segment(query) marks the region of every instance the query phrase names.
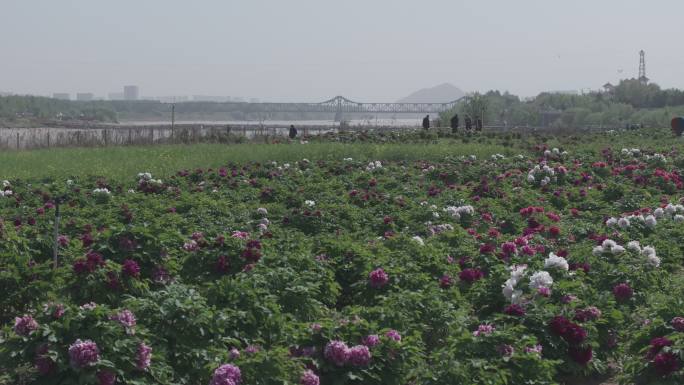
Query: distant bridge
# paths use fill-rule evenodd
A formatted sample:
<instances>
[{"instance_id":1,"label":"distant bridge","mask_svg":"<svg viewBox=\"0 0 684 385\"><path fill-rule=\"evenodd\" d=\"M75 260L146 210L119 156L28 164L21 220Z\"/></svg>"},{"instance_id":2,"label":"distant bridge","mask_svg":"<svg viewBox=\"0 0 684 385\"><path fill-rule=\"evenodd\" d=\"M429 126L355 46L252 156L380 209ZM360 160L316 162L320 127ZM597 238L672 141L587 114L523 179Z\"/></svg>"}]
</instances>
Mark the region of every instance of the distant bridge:
<instances>
[{"instance_id":1,"label":"distant bridge","mask_svg":"<svg viewBox=\"0 0 684 385\"><path fill-rule=\"evenodd\" d=\"M338 114L347 113L391 113L395 114L402 113L439 113L447 111L453 108L462 98L446 103L362 103L353 101L341 96L337 96L329 100L318 103L228 103L236 110L247 112L269 113L274 112L313 112L334 113Z\"/></svg>"}]
</instances>

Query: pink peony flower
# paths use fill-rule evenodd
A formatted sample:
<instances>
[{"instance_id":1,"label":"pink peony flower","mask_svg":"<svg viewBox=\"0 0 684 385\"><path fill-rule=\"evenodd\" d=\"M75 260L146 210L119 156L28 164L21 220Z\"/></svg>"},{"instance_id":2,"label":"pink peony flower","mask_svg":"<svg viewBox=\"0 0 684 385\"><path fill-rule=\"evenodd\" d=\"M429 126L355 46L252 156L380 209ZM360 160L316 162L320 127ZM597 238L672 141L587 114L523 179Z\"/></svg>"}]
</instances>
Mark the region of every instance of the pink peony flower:
<instances>
[{"instance_id":1,"label":"pink peony flower","mask_svg":"<svg viewBox=\"0 0 684 385\"><path fill-rule=\"evenodd\" d=\"M493 325L487 324L482 324L478 326L478 330L477 330L473 332L473 336L477 337L482 336L487 336L492 334L493 333L495 329Z\"/></svg>"},{"instance_id":2,"label":"pink peony flower","mask_svg":"<svg viewBox=\"0 0 684 385\"><path fill-rule=\"evenodd\" d=\"M348 360L352 365L357 366L367 366L371 359L371 354L367 346L363 345L358 345L353 347L349 351L349 356Z\"/></svg>"},{"instance_id":3,"label":"pink peony flower","mask_svg":"<svg viewBox=\"0 0 684 385\"><path fill-rule=\"evenodd\" d=\"M374 347L380 344L380 339L378 335L373 334L362 338L362 344L369 347L370 348Z\"/></svg>"},{"instance_id":4,"label":"pink peony flower","mask_svg":"<svg viewBox=\"0 0 684 385\"><path fill-rule=\"evenodd\" d=\"M113 371L107 370L101 370L97 372L98 384L99 385L114 385L116 380L116 375Z\"/></svg>"},{"instance_id":5,"label":"pink peony flower","mask_svg":"<svg viewBox=\"0 0 684 385\"><path fill-rule=\"evenodd\" d=\"M449 288L453 283L453 279L448 274L444 274L439 280L439 283L441 288Z\"/></svg>"},{"instance_id":6,"label":"pink peony flower","mask_svg":"<svg viewBox=\"0 0 684 385\"><path fill-rule=\"evenodd\" d=\"M152 348L146 345L145 343L141 342L138 347L137 352L136 361L136 365L139 370L147 370L151 364Z\"/></svg>"},{"instance_id":7,"label":"pink peony flower","mask_svg":"<svg viewBox=\"0 0 684 385\"><path fill-rule=\"evenodd\" d=\"M42 344L36 349L34 361L34 365L36 369L40 375L46 375L53 371L56 367L55 362L49 357L47 355L49 348L47 344Z\"/></svg>"},{"instance_id":8,"label":"pink peony flower","mask_svg":"<svg viewBox=\"0 0 684 385\"><path fill-rule=\"evenodd\" d=\"M369 284L374 288L380 288L384 286L389 282L389 278L386 272L381 268L379 268L369 273Z\"/></svg>"},{"instance_id":9,"label":"pink peony flower","mask_svg":"<svg viewBox=\"0 0 684 385\"><path fill-rule=\"evenodd\" d=\"M396 330L392 329L392 330L387 331L385 335L387 337L398 342L401 342L402 338L401 334Z\"/></svg>"},{"instance_id":10,"label":"pink peony flower","mask_svg":"<svg viewBox=\"0 0 684 385\"><path fill-rule=\"evenodd\" d=\"M684 317L676 317L671 320L671 324L675 330L680 331L684 331Z\"/></svg>"},{"instance_id":11,"label":"pink peony flower","mask_svg":"<svg viewBox=\"0 0 684 385\"><path fill-rule=\"evenodd\" d=\"M248 232L238 231L233 231L233 234L232 232L231 237L241 239L247 239L249 238L249 234Z\"/></svg>"},{"instance_id":12,"label":"pink peony flower","mask_svg":"<svg viewBox=\"0 0 684 385\"><path fill-rule=\"evenodd\" d=\"M35 319L29 315L25 315L21 317L15 317L15 321L14 328L15 333L22 336L28 336L32 332L38 329L39 325Z\"/></svg>"},{"instance_id":13,"label":"pink peony flower","mask_svg":"<svg viewBox=\"0 0 684 385\"><path fill-rule=\"evenodd\" d=\"M331 341L325 346L324 353L325 358L332 362L338 366L342 366L348 362L350 354L350 350L347 345L343 341L335 340Z\"/></svg>"},{"instance_id":14,"label":"pink peony flower","mask_svg":"<svg viewBox=\"0 0 684 385\"><path fill-rule=\"evenodd\" d=\"M211 380L209 385L239 385L241 382L241 372L239 367L229 364L224 364L217 368L214 372Z\"/></svg>"},{"instance_id":15,"label":"pink peony flower","mask_svg":"<svg viewBox=\"0 0 684 385\"><path fill-rule=\"evenodd\" d=\"M302 375L300 378L300 384L303 385L319 385L320 383L319 377L311 370L306 370Z\"/></svg>"},{"instance_id":16,"label":"pink peony flower","mask_svg":"<svg viewBox=\"0 0 684 385\"><path fill-rule=\"evenodd\" d=\"M68 352L71 365L76 369L84 368L96 364L99 360L99 350L95 342L88 340L82 341L78 338L74 343L69 346Z\"/></svg>"},{"instance_id":17,"label":"pink peony flower","mask_svg":"<svg viewBox=\"0 0 684 385\"><path fill-rule=\"evenodd\" d=\"M131 311L126 309L112 316L110 316L110 320L118 321L120 324L126 328L133 328L136 324L136 319L134 315Z\"/></svg>"}]
</instances>

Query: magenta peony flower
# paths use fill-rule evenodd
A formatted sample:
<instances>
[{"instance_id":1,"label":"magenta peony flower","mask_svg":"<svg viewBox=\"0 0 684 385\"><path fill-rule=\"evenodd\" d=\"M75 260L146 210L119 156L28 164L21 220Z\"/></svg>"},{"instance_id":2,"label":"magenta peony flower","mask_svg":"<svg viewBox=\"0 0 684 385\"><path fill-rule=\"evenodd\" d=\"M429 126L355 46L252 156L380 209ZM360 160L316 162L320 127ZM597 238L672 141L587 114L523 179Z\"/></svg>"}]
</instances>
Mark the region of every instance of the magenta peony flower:
<instances>
[{"instance_id":1,"label":"magenta peony flower","mask_svg":"<svg viewBox=\"0 0 684 385\"><path fill-rule=\"evenodd\" d=\"M647 354L647 358L651 359L656 356L656 354L660 352L662 348L668 346L670 346L674 343L666 337L656 337L651 339L650 343L651 347Z\"/></svg>"},{"instance_id":2,"label":"magenta peony flower","mask_svg":"<svg viewBox=\"0 0 684 385\"><path fill-rule=\"evenodd\" d=\"M239 367L229 364L224 364L217 368L214 372L211 380L209 385L239 385L241 382L241 372Z\"/></svg>"},{"instance_id":3,"label":"magenta peony flower","mask_svg":"<svg viewBox=\"0 0 684 385\"><path fill-rule=\"evenodd\" d=\"M58 238L58 243L61 247L65 247L68 246L69 242L69 237L65 235L59 235Z\"/></svg>"},{"instance_id":4,"label":"magenta peony flower","mask_svg":"<svg viewBox=\"0 0 684 385\"><path fill-rule=\"evenodd\" d=\"M385 335L387 337L398 342L401 342L402 336L401 338L401 334L397 331L393 329L388 331L387 331Z\"/></svg>"},{"instance_id":5,"label":"magenta peony flower","mask_svg":"<svg viewBox=\"0 0 684 385\"><path fill-rule=\"evenodd\" d=\"M468 283L472 283L481 279L485 276L484 275L482 271L476 268L469 268L462 270L459 274L459 279L463 281Z\"/></svg>"},{"instance_id":6,"label":"magenta peony flower","mask_svg":"<svg viewBox=\"0 0 684 385\"><path fill-rule=\"evenodd\" d=\"M374 347L380 344L380 339L378 335L373 334L362 338L362 344L369 347L370 348Z\"/></svg>"},{"instance_id":7,"label":"magenta peony flower","mask_svg":"<svg viewBox=\"0 0 684 385\"><path fill-rule=\"evenodd\" d=\"M136 319L134 315L131 311L126 309L112 316L110 316L110 320L118 321L120 324L126 328L133 328L136 324Z\"/></svg>"},{"instance_id":8,"label":"magenta peony flower","mask_svg":"<svg viewBox=\"0 0 684 385\"><path fill-rule=\"evenodd\" d=\"M320 383L319 377L311 370L306 370L302 375L300 378L300 384L303 385L319 385Z\"/></svg>"},{"instance_id":9,"label":"magenta peony flower","mask_svg":"<svg viewBox=\"0 0 684 385\"><path fill-rule=\"evenodd\" d=\"M684 331L684 317L676 317L671 320L671 324L675 330L680 331Z\"/></svg>"},{"instance_id":10,"label":"magenta peony flower","mask_svg":"<svg viewBox=\"0 0 684 385\"><path fill-rule=\"evenodd\" d=\"M541 296L545 297L549 297L551 295L551 291L550 288L542 286L538 288L537 293Z\"/></svg>"},{"instance_id":11,"label":"magenta peony flower","mask_svg":"<svg viewBox=\"0 0 684 385\"><path fill-rule=\"evenodd\" d=\"M380 288L384 286L389 282L389 278L386 272L381 268L379 268L369 273L369 283L371 287L376 288Z\"/></svg>"},{"instance_id":12,"label":"magenta peony flower","mask_svg":"<svg viewBox=\"0 0 684 385\"><path fill-rule=\"evenodd\" d=\"M367 346L363 345L358 345L351 348L349 353L349 357L348 361L355 366L367 366L370 362L371 358L371 354Z\"/></svg>"},{"instance_id":13,"label":"magenta peony flower","mask_svg":"<svg viewBox=\"0 0 684 385\"><path fill-rule=\"evenodd\" d=\"M584 347L576 346L572 346L568 348L568 353L573 360L579 364L583 366L587 364L591 360L593 356L592 347L588 345Z\"/></svg>"},{"instance_id":14,"label":"magenta peony flower","mask_svg":"<svg viewBox=\"0 0 684 385\"><path fill-rule=\"evenodd\" d=\"M447 274L445 274L439 279L439 283L441 288L448 288L453 285L453 281L452 277Z\"/></svg>"},{"instance_id":15,"label":"magenta peony flower","mask_svg":"<svg viewBox=\"0 0 684 385\"><path fill-rule=\"evenodd\" d=\"M587 332L578 325L570 321L566 318L562 316L555 316L549 323L549 327L553 333L561 337L569 343L576 345L581 343L587 338Z\"/></svg>"},{"instance_id":16,"label":"magenta peony flower","mask_svg":"<svg viewBox=\"0 0 684 385\"><path fill-rule=\"evenodd\" d=\"M15 321L14 328L15 333L22 336L28 336L32 332L38 329L39 325L35 319L29 315L25 315L21 317L15 317Z\"/></svg>"},{"instance_id":17,"label":"magenta peony flower","mask_svg":"<svg viewBox=\"0 0 684 385\"><path fill-rule=\"evenodd\" d=\"M236 348L231 348L229 352L229 358L232 360L234 360L240 357L241 356L240 351Z\"/></svg>"},{"instance_id":18,"label":"magenta peony flower","mask_svg":"<svg viewBox=\"0 0 684 385\"><path fill-rule=\"evenodd\" d=\"M348 362L350 354L350 350L347 345L343 341L335 340L331 341L325 346L324 353L325 358L332 362L338 366L342 366Z\"/></svg>"},{"instance_id":19,"label":"magenta peony flower","mask_svg":"<svg viewBox=\"0 0 684 385\"><path fill-rule=\"evenodd\" d=\"M525 308L518 304L511 304L504 309L504 313L508 315L515 316L524 316L526 313Z\"/></svg>"},{"instance_id":20,"label":"magenta peony flower","mask_svg":"<svg viewBox=\"0 0 684 385\"><path fill-rule=\"evenodd\" d=\"M260 351L261 349L259 345L248 345L245 349L245 353L250 354L254 354Z\"/></svg>"},{"instance_id":21,"label":"magenta peony flower","mask_svg":"<svg viewBox=\"0 0 684 385\"><path fill-rule=\"evenodd\" d=\"M136 365L139 370L145 370L150 367L151 362L152 348L148 346L142 341L139 345L137 350Z\"/></svg>"},{"instance_id":22,"label":"magenta peony flower","mask_svg":"<svg viewBox=\"0 0 684 385\"><path fill-rule=\"evenodd\" d=\"M575 315L574 319L580 322L592 321L600 318L602 313L599 309L593 306L591 306L584 309L575 309Z\"/></svg>"},{"instance_id":23,"label":"magenta peony flower","mask_svg":"<svg viewBox=\"0 0 684 385\"><path fill-rule=\"evenodd\" d=\"M137 262L133 260L128 259L126 260L125 260L122 266L122 272L123 274L133 278L138 278L140 274L140 268Z\"/></svg>"},{"instance_id":24,"label":"magenta peony flower","mask_svg":"<svg viewBox=\"0 0 684 385\"><path fill-rule=\"evenodd\" d=\"M505 345L500 345L497 349L497 350L501 355L505 357L509 357L513 355L515 350L514 351L514 347L508 344L503 344Z\"/></svg>"},{"instance_id":25,"label":"magenta peony flower","mask_svg":"<svg viewBox=\"0 0 684 385\"><path fill-rule=\"evenodd\" d=\"M116 375L117 374L112 371L108 370L101 370L97 372L98 384L99 385L114 385L116 380Z\"/></svg>"},{"instance_id":26,"label":"magenta peony flower","mask_svg":"<svg viewBox=\"0 0 684 385\"><path fill-rule=\"evenodd\" d=\"M613 288L613 293L617 301L625 301L629 300L632 296L633 295L633 291L630 286L626 283L622 283L617 285Z\"/></svg>"},{"instance_id":27,"label":"magenta peony flower","mask_svg":"<svg viewBox=\"0 0 684 385\"><path fill-rule=\"evenodd\" d=\"M501 249L502 247L502 252L507 256L511 256L517 253L517 248L516 243L512 242L506 242L502 244Z\"/></svg>"},{"instance_id":28,"label":"magenta peony flower","mask_svg":"<svg viewBox=\"0 0 684 385\"><path fill-rule=\"evenodd\" d=\"M47 344L42 344L36 349L34 361L34 365L36 369L40 375L46 375L52 372L56 367L55 362L45 354L49 353L48 352L49 348Z\"/></svg>"},{"instance_id":29,"label":"magenta peony flower","mask_svg":"<svg viewBox=\"0 0 684 385\"><path fill-rule=\"evenodd\" d=\"M524 347L525 353L541 354L543 350L543 349L542 345L538 344L537 345Z\"/></svg>"},{"instance_id":30,"label":"magenta peony flower","mask_svg":"<svg viewBox=\"0 0 684 385\"><path fill-rule=\"evenodd\" d=\"M82 341L78 338L68 349L71 365L76 369L84 368L96 364L99 360L99 350L95 342L88 340Z\"/></svg>"},{"instance_id":31,"label":"magenta peony flower","mask_svg":"<svg viewBox=\"0 0 684 385\"><path fill-rule=\"evenodd\" d=\"M220 274L224 274L228 273L230 266L228 259L228 257L224 255L222 255L218 257L217 261L214 266L214 270L218 273Z\"/></svg>"},{"instance_id":32,"label":"magenta peony flower","mask_svg":"<svg viewBox=\"0 0 684 385\"><path fill-rule=\"evenodd\" d=\"M482 324L478 326L478 330L477 330L473 332L473 336L477 337L482 336L487 336L492 334L493 333L495 329L493 325L487 324Z\"/></svg>"},{"instance_id":33,"label":"magenta peony flower","mask_svg":"<svg viewBox=\"0 0 684 385\"><path fill-rule=\"evenodd\" d=\"M667 376L678 370L680 367L680 363L678 357L674 353L670 352L657 354L653 360L653 364L656 370L659 374L663 376Z\"/></svg>"}]
</instances>

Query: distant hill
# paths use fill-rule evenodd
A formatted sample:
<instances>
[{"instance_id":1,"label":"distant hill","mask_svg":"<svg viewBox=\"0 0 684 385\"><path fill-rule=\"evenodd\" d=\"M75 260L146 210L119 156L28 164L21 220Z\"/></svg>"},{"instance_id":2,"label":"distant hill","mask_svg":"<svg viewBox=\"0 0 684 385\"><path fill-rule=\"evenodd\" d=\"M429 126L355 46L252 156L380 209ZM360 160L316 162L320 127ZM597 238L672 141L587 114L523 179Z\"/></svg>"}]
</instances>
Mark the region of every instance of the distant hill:
<instances>
[{"instance_id":1,"label":"distant hill","mask_svg":"<svg viewBox=\"0 0 684 385\"><path fill-rule=\"evenodd\" d=\"M431 88L427 88L419 90L397 101L399 103L444 103L453 101L464 96L465 94L460 88L448 83L444 83Z\"/></svg>"}]
</instances>

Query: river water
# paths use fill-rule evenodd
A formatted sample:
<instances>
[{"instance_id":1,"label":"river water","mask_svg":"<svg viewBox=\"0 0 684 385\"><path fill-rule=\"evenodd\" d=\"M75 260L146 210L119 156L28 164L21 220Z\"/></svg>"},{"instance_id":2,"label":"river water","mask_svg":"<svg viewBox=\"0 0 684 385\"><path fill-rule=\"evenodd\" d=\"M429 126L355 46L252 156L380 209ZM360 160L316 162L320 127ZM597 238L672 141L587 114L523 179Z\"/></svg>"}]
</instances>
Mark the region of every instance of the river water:
<instances>
[{"instance_id":1,"label":"river water","mask_svg":"<svg viewBox=\"0 0 684 385\"><path fill-rule=\"evenodd\" d=\"M245 121L232 120L210 121L205 120L199 121L188 121L178 120L174 123L181 125L186 124L229 125L250 125L279 126L288 127L292 124L297 127L304 126L323 126L338 127L340 123L333 120L294 120L290 121L284 120L271 120L257 121L253 120ZM382 127L386 126L397 127L419 127L422 122L422 118L404 118L398 119L381 118L377 119L356 119L345 121L350 127ZM170 125L170 121L123 121L119 123L124 126L163 125Z\"/></svg>"}]
</instances>

